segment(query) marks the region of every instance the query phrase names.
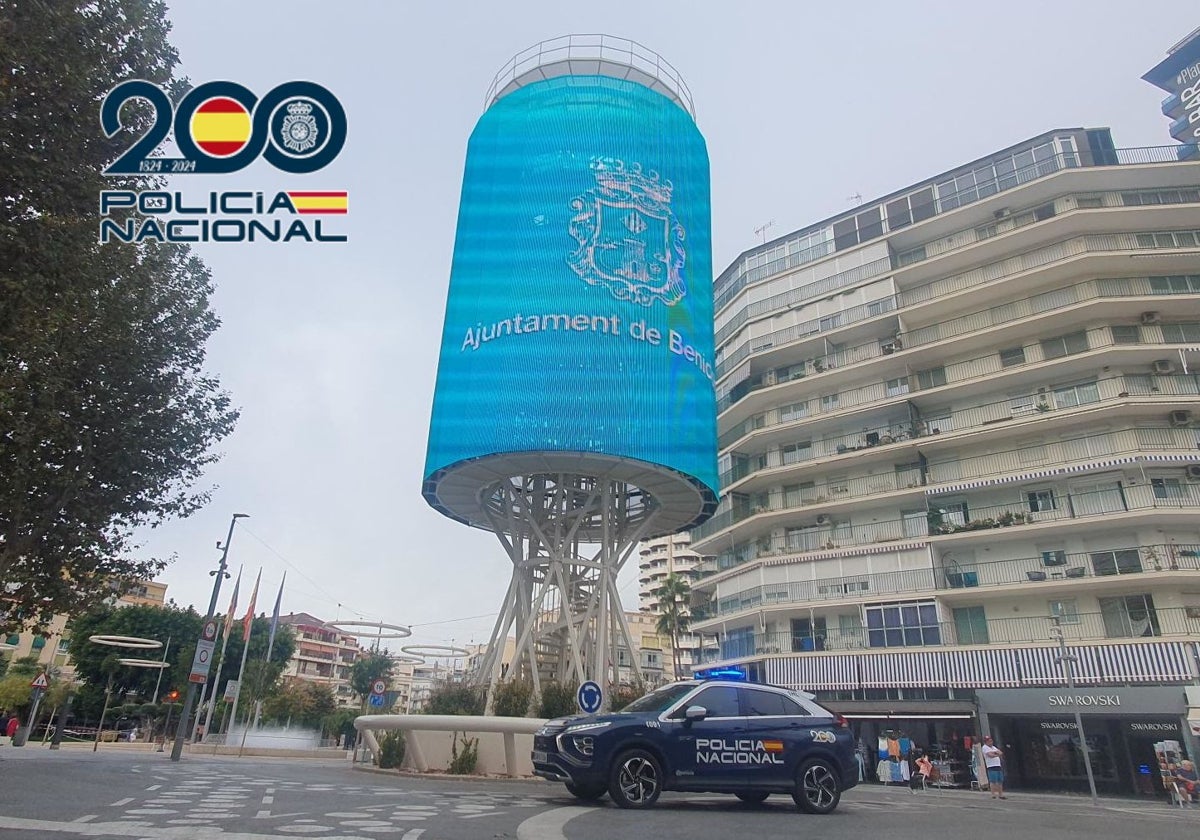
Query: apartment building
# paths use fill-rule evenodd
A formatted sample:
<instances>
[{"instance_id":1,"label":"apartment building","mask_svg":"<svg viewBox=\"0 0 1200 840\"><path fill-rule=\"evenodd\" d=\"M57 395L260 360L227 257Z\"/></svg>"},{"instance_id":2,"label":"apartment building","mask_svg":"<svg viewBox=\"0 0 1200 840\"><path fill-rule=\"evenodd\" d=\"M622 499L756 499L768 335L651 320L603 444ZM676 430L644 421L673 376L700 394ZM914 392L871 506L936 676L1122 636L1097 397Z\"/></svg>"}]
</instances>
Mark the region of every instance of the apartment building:
<instances>
[{"instance_id":1,"label":"apartment building","mask_svg":"<svg viewBox=\"0 0 1200 840\"><path fill-rule=\"evenodd\" d=\"M351 670L354 663L363 652L356 637L328 625L323 621L307 613L294 613L278 617L280 624L290 626L295 634L296 648L283 672L282 677L294 677L328 685L333 692L338 706L357 708L359 704L350 685Z\"/></svg>"},{"instance_id":2,"label":"apartment building","mask_svg":"<svg viewBox=\"0 0 1200 840\"><path fill-rule=\"evenodd\" d=\"M669 575L674 574L693 584L700 576L700 566L705 557L691 549L689 533L685 532L642 542L639 547L639 611L655 616L655 622L661 614L657 592ZM699 650L700 640L696 634L690 632L679 635L679 664L681 677L690 677L700 662ZM674 656L669 639L664 639L668 646L664 653L664 672L671 678L674 665Z\"/></svg>"},{"instance_id":3,"label":"apartment building","mask_svg":"<svg viewBox=\"0 0 1200 840\"><path fill-rule=\"evenodd\" d=\"M1183 686L1196 680L1200 617L1200 182L1200 163L1179 161L1174 147L1120 150L1107 129L1066 128L1045 133L743 253L715 282L720 463L723 497L716 516L692 533L691 549L713 557L695 588L702 603L692 625L705 636L705 664L738 666L752 678L809 690L851 719L869 757L879 737L899 735L938 749L960 784L969 781L970 741L987 732L1009 746L1010 771L1016 787L1085 787L1072 709L1082 707L1101 790L1152 794L1153 741L1172 737L1195 753ZM1067 692L1057 633L1074 659L1075 692Z\"/></svg>"}]
</instances>

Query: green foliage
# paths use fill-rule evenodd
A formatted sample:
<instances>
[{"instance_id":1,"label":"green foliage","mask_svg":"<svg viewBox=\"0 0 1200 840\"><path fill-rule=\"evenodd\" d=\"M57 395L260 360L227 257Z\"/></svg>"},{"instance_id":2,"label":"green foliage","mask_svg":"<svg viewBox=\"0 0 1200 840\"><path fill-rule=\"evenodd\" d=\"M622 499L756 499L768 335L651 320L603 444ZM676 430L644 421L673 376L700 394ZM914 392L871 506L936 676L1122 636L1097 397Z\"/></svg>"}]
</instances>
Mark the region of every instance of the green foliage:
<instances>
[{"instance_id":1,"label":"green foliage","mask_svg":"<svg viewBox=\"0 0 1200 840\"><path fill-rule=\"evenodd\" d=\"M610 710L614 712L619 711L629 704L643 696L647 693L645 686L639 682L631 685L622 685L613 692L610 702Z\"/></svg>"},{"instance_id":2,"label":"green foliage","mask_svg":"<svg viewBox=\"0 0 1200 840\"><path fill-rule=\"evenodd\" d=\"M482 715L484 711L484 699L482 690L461 684L448 682L438 685L431 693L429 701L424 710L424 714L441 715Z\"/></svg>"},{"instance_id":3,"label":"green foliage","mask_svg":"<svg viewBox=\"0 0 1200 840\"><path fill-rule=\"evenodd\" d=\"M140 528L192 513L208 500L208 491L191 489L217 457L215 446L232 431L238 415L217 380L203 371L206 342L220 324L208 302L213 289L209 271L184 245L99 243L95 232L98 191L131 185L131 181L105 178L100 172L149 126L151 110L139 102L121 111L126 129L107 139L98 126L99 101L117 83L135 77L178 88L173 72L179 57L167 39L170 26L164 0L99 0L69 3L0 1L0 195L0 498L0 575L8 602L0 628L45 627L55 614L74 614L165 568L162 559L137 559L131 537Z\"/></svg>"},{"instance_id":4,"label":"green foliage","mask_svg":"<svg viewBox=\"0 0 1200 840\"><path fill-rule=\"evenodd\" d=\"M518 679L514 679L498 683L495 688L493 707L494 714L498 716L524 717L528 715L533 694L533 688L529 682Z\"/></svg>"},{"instance_id":5,"label":"green foliage","mask_svg":"<svg viewBox=\"0 0 1200 840\"><path fill-rule=\"evenodd\" d=\"M354 719L359 715L356 710L344 708L335 708L332 712L326 715L321 723L322 733L324 737L336 738L343 734L348 734L348 730L352 729Z\"/></svg>"},{"instance_id":6,"label":"green foliage","mask_svg":"<svg viewBox=\"0 0 1200 840\"><path fill-rule=\"evenodd\" d=\"M388 731L379 740L379 754L377 758L378 766L383 769L398 768L402 765L406 752L406 744L402 731Z\"/></svg>"},{"instance_id":7,"label":"green foliage","mask_svg":"<svg viewBox=\"0 0 1200 840\"><path fill-rule=\"evenodd\" d=\"M576 698L578 687L561 684L555 681L543 684L539 705L539 716L543 718L551 718L575 715L579 713Z\"/></svg>"},{"instance_id":8,"label":"green foliage","mask_svg":"<svg viewBox=\"0 0 1200 840\"><path fill-rule=\"evenodd\" d=\"M286 680L279 690L265 700L263 710L264 718L283 724L289 721L293 724L316 729L321 727L323 723L336 709L336 701L332 690L328 685L295 678Z\"/></svg>"},{"instance_id":9,"label":"green foliage","mask_svg":"<svg viewBox=\"0 0 1200 840\"><path fill-rule=\"evenodd\" d=\"M378 679L389 681L396 663L386 651L373 651L358 657L352 666L349 681L352 689L365 705L367 698L371 692L372 683Z\"/></svg>"},{"instance_id":10,"label":"green foliage","mask_svg":"<svg viewBox=\"0 0 1200 840\"><path fill-rule=\"evenodd\" d=\"M464 732L461 742L463 748L461 753L458 749L459 733L455 732L453 736L451 761L448 770L448 774L461 775L471 775L475 773L478 760L478 738L467 738Z\"/></svg>"}]
</instances>

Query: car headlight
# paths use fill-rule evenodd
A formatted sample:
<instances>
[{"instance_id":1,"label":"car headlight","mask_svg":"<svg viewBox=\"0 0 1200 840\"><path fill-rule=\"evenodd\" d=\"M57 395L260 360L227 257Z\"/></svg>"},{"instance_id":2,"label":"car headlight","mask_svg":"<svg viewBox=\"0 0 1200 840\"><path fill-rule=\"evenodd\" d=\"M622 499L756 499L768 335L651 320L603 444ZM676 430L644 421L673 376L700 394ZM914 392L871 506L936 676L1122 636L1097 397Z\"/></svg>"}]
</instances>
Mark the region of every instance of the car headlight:
<instances>
[{"instance_id":1,"label":"car headlight","mask_svg":"<svg viewBox=\"0 0 1200 840\"><path fill-rule=\"evenodd\" d=\"M566 729L566 733L573 734L586 731L603 729L611 726L611 722L592 722L571 726Z\"/></svg>"}]
</instances>

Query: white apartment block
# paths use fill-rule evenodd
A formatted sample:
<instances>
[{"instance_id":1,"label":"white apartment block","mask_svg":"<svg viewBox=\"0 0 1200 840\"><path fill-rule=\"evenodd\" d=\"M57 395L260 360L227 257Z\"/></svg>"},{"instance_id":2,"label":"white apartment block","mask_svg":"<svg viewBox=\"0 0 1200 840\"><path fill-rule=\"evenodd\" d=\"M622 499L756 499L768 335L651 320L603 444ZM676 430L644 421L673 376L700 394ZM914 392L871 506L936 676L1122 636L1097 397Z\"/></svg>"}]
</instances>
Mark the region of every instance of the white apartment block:
<instances>
[{"instance_id":1,"label":"white apartment block","mask_svg":"<svg viewBox=\"0 0 1200 840\"><path fill-rule=\"evenodd\" d=\"M1065 679L1055 632L1064 634L1089 722L1087 735L1101 790L1147 793L1137 767L1155 764L1151 743L1168 736L1194 753L1183 686L1197 681L1200 590L1200 162L1177 161L1176 148L1116 149L1107 129L1061 129L1041 135L748 251L715 282L721 501L717 515L692 533L691 549L713 557L695 588L707 602L692 622L705 638L705 665L739 666L750 678L809 690L852 720L869 754L885 730L937 748L963 784L968 780L967 738L989 732L1008 745L1014 786L1078 787L1084 783L1072 715L1060 703Z\"/></svg>"}]
</instances>

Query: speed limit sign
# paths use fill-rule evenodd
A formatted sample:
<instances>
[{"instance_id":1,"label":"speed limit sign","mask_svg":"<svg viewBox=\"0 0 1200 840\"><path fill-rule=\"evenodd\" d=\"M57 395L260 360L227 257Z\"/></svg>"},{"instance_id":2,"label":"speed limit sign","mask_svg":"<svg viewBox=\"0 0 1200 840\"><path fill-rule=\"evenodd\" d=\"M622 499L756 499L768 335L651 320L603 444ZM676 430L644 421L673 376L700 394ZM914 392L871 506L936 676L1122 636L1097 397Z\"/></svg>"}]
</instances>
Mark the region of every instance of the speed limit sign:
<instances>
[{"instance_id":1,"label":"speed limit sign","mask_svg":"<svg viewBox=\"0 0 1200 840\"><path fill-rule=\"evenodd\" d=\"M378 679L373 682L372 686L371 693L377 695L383 695L386 691L387 686L385 681L381 679Z\"/></svg>"}]
</instances>

